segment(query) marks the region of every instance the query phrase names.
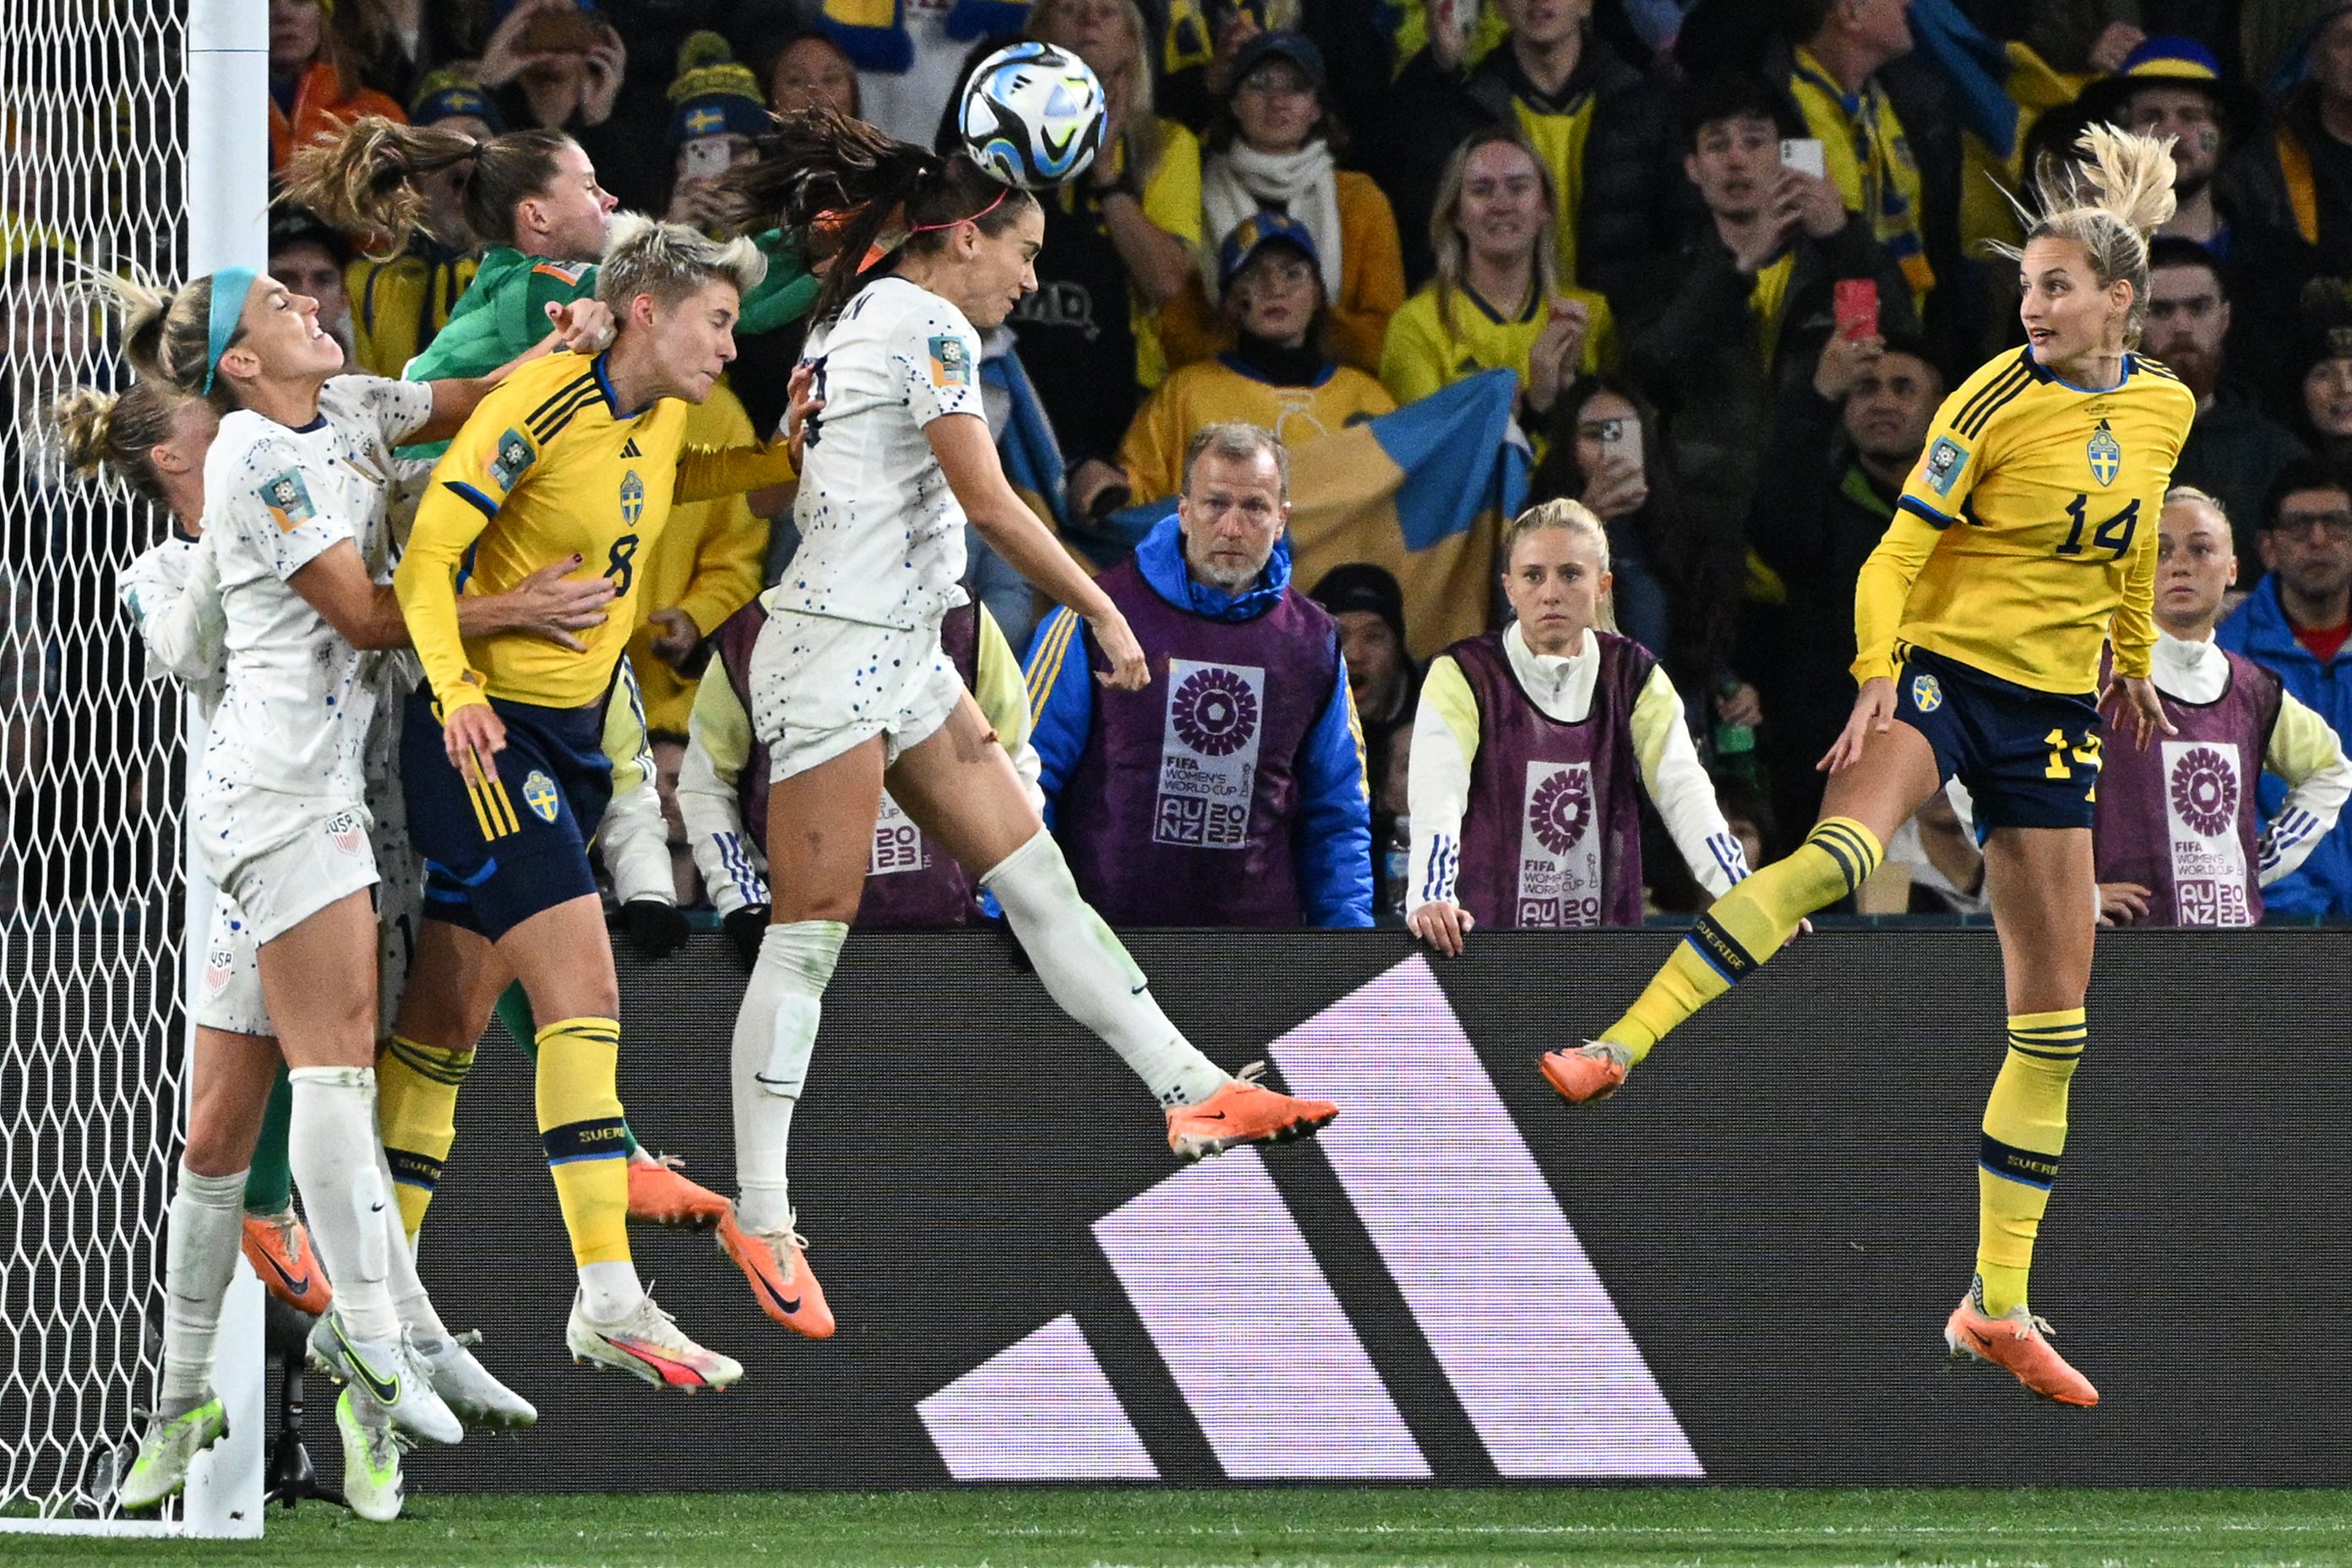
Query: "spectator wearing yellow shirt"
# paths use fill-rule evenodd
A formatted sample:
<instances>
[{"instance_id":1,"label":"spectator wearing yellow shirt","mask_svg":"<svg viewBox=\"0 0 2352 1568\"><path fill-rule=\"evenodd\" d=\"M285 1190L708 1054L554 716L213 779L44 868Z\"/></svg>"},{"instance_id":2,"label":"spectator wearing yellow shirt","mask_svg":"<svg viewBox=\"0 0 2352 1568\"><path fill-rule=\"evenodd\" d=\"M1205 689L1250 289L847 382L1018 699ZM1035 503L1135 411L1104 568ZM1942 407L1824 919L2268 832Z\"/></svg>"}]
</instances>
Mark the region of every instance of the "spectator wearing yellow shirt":
<instances>
[{"instance_id":1,"label":"spectator wearing yellow shirt","mask_svg":"<svg viewBox=\"0 0 2352 1568\"><path fill-rule=\"evenodd\" d=\"M1916 301L1922 308L1937 279L1927 254L1920 168L1903 123L1878 75L1882 68L1911 52L1914 42L1906 16L1908 0L1790 0L1783 27L1790 48L1784 78L1790 99L1822 147L1825 174L1838 184L1845 207L1869 220L1874 234L1901 268Z\"/></svg>"},{"instance_id":2,"label":"spectator wearing yellow shirt","mask_svg":"<svg viewBox=\"0 0 2352 1568\"><path fill-rule=\"evenodd\" d=\"M1071 462L1067 486L1073 512L1084 517L1118 483L1115 453L1143 393L1161 382L1167 371L1155 321L1160 310L1192 285L1202 237L1200 147L1192 132L1154 113L1151 61L1145 22L1133 0L1038 0L1028 15L1027 36L1078 55L1103 84L1108 117L1104 144L1087 174L1055 192L1042 193L1046 237L1037 262L1037 289L1024 300L1013 317L1024 363Z\"/></svg>"},{"instance_id":3,"label":"spectator wearing yellow shirt","mask_svg":"<svg viewBox=\"0 0 2352 1568\"><path fill-rule=\"evenodd\" d=\"M1314 237L1305 225L1276 213L1259 213L1238 225L1221 247L1220 287L1236 342L1231 353L1175 370L1140 408L1121 446L1120 460L1138 503L1181 493L1184 456L1195 433L1207 426L1240 422L1268 429L1292 453L1349 425L1393 410L1396 403L1371 375L1336 362L1321 345L1329 313Z\"/></svg>"},{"instance_id":4,"label":"spectator wearing yellow shirt","mask_svg":"<svg viewBox=\"0 0 2352 1568\"><path fill-rule=\"evenodd\" d=\"M1389 319L1406 296L1397 220L1385 195L1369 174L1336 168L1334 159L1347 149L1348 131L1328 105L1323 53L1301 33L1258 33L1240 47L1234 61L1234 86L1222 99L1203 141L1203 233L1224 237L1257 212L1281 212L1311 233L1321 269L1328 313L1325 342L1339 363L1377 374ZM1162 322L1171 365L1206 358L1223 346L1208 295L1195 290L1170 307Z\"/></svg>"},{"instance_id":5,"label":"spectator wearing yellow shirt","mask_svg":"<svg viewBox=\"0 0 2352 1568\"><path fill-rule=\"evenodd\" d=\"M1549 413L1562 385L1580 373L1608 368L1615 359L1615 330L1608 301L1596 292L1559 284L1554 238L1558 207L1549 173L1516 130L1497 125L1473 133L1457 147L1445 170L1429 227L1437 275L1391 317L1381 362L1381 381L1401 405L1486 370L1509 367L1521 380L1523 422L1534 427Z\"/></svg>"}]
</instances>

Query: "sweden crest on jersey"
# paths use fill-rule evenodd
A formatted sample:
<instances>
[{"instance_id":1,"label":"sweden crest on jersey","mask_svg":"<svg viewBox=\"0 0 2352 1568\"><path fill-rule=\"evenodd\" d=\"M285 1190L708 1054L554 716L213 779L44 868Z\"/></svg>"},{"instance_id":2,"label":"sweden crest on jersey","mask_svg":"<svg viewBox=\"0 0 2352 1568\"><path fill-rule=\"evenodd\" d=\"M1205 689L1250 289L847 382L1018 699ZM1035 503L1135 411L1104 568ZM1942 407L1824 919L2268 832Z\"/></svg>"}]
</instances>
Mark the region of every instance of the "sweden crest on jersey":
<instances>
[{"instance_id":1,"label":"sweden crest on jersey","mask_svg":"<svg viewBox=\"0 0 2352 1568\"><path fill-rule=\"evenodd\" d=\"M535 769L526 776L521 792L526 804L542 821L552 824L557 815L558 798L553 784L544 772Z\"/></svg>"},{"instance_id":2,"label":"sweden crest on jersey","mask_svg":"<svg viewBox=\"0 0 2352 1568\"><path fill-rule=\"evenodd\" d=\"M1922 714L1935 711L1940 706L1943 700L1939 683L1932 674L1919 673L1913 678L1911 694L1915 705Z\"/></svg>"},{"instance_id":3,"label":"sweden crest on jersey","mask_svg":"<svg viewBox=\"0 0 2352 1568\"><path fill-rule=\"evenodd\" d=\"M626 471L619 489L619 502L624 523L633 530L637 525L645 502L646 488L639 475L633 468Z\"/></svg>"},{"instance_id":4,"label":"sweden crest on jersey","mask_svg":"<svg viewBox=\"0 0 2352 1568\"><path fill-rule=\"evenodd\" d=\"M2120 445L2111 431L2108 421L2102 418L2085 448L2090 469L2102 487L2111 486L2119 472L2123 457Z\"/></svg>"}]
</instances>

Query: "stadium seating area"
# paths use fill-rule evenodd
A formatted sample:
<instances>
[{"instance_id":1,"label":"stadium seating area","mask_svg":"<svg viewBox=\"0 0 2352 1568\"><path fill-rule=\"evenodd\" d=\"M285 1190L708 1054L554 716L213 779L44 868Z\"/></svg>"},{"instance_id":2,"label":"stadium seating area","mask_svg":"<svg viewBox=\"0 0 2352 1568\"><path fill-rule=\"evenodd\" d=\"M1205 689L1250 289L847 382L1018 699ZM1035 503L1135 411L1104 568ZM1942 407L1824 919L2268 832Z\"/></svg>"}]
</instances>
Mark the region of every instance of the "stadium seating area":
<instances>
[{"instance_id":1,"label":"stadium seating area","mask_svg":"<svg viewBox=\"0 0 2352 1568\"><path fill-rule=\"evenodd\" d=\"M1727 818L1759 864L1790 845L1819 806L1817 758L1848 706L1852 584L1874 525L1916 460L1939 391L2020 337L2012 269L1984 247L2018 236L2002 197L2095 118L2177 137L2179 208L2158 248L2147 348L2199 394L2200 423L2178 475L2228 504L2245 595L2273 562L2279 475L2352 462L2352 6L2326 3L1939 0L1090 0L879 6L849 1L272 0L272 162L334 121L370 112L487 132L534 125L569 132L625 207L709 225L718 174L749 155L761 112L827 101L907 140L944 138L967 63L1014 35L1063 44L1092 65L1110 100L1110 141L1093 170L1051 197L1039 288L996 345L1026 371L996 397L1009 469L1074 547L1107 566L1133 543L1141 510L1170 492L1169 454L1200 424L1236 416L1269 424L1295 452L1491 369L1517 378L1509 430L1493 457L1504 498L1581 498L1609 526L1619 623L1671 671ZM1458 550L1386 496L1319 526L1317 561L1358 568L1324 601L1346 619L1394 625L1350 666L1370 751L1374 871L1401 828L1416 657L1499 616L1499 598L1462 588ZM142 694L126 635L45 639L38 626L104 623L106 605L55 603L18 572L0 591L20 632L0 673L0 768L30 778L45 756L166 720ZM317 297L356 367L393 376L446 321L471 259L424 237L394 258L291 211L273 229L273 270ZM134 770L105 791L11 790L0 907L34 922L77 918L152 872L86 830L89 814L175 786L162 770ZM71 538L75 513L31 416L89 326L66 300L70 241L12 216L6 227L5 462ZM2325 561L2293 597L2292 633L2331 690L2342 689L2352 542L2325 521L2304 529ZM1267 327L1258 257L1224 242L1266 210L1287 216L1292 279L1315 292L1307 331ZM1926 823L1908 876L1873 892L1876 911L1979 910ZM704 658L654 658L652 623L635 649L658 745L676 754ZM654 612L751 595L748 565L694 559L695 533L678 531ZM779 419L799 328L747 343L732 390L761 434ZM2342 850L2314 858L2295 913L2352 914ZM1688 910L1701 900L1652 821L1650 908ZM981 560L979 591L1020 651L1040 609ZM672 828L681 900L708 907L681 826ZM793 542L782 508L763 553L771 580ZM1376 907L1391 920L1402 893L1391 877Z\"/></svg>"}]
</instances>

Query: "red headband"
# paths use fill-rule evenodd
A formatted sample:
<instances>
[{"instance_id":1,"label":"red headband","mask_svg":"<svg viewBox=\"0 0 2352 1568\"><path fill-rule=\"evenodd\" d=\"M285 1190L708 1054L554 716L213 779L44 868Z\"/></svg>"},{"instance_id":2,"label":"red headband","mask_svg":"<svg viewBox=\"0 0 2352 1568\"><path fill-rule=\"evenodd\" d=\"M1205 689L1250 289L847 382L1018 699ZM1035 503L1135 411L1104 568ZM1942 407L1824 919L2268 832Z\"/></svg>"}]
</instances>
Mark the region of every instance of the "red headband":
<instances>
[{"instance_id":1,"label":"red headband","mask_svg":"<svg viewBox=\"0 0 2352 1568\"><path fill-rule=\"evenodd\" d=\"M962 222L977 222L996 209L1010 195L1012 187L1008 185L1002 189L989 205L969 217L915 226L907 231L910 235L950 228Z\"/></svg>"}]
</instances>

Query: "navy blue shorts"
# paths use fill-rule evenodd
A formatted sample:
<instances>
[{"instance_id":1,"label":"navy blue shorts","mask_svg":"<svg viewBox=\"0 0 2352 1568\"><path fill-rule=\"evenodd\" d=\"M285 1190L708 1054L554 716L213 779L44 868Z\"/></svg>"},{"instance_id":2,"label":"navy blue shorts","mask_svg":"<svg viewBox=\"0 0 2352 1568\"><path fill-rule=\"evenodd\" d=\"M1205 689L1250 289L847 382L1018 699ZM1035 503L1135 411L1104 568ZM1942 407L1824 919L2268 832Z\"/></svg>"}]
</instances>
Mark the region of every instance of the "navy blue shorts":
<instances>
[{"instance_id":1,"label":"navy blue shorts","mask_svg":"<svg viewBox=\"0 0 2352 1568\"><path fill-rule=\"evenodd\" d=\"M494 942L535 913L597 890L587 849L612 795L611 766L603 748L604 704L558 710L495 698L489 703L506 725L507 747L494 758L495 780L470 785L446 755L438 706L424 687L409 697L402 735L401 766L409 831L425 868L425 916L472 930Z\"/></svg>"},{"instance_id":2,"label":"navy blue shorts","mask_svg":"<svg viewBox=\"0 0 2352 1568\"><path fill-rule=\"evenodd\" d=\"M1897 672L1897 718L1922 732L1933 747L1943 781L1957 776L1971 795L1979 828L2088 828L2092 825L2101 758L2102 721L2093 696L2048 693L2013 683L1925 649L1910 648Z\"/></svg>"}]
</instances>

